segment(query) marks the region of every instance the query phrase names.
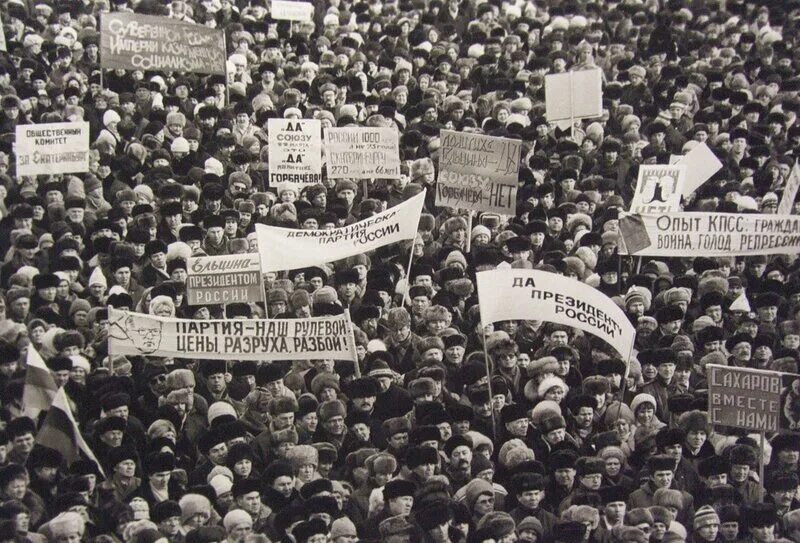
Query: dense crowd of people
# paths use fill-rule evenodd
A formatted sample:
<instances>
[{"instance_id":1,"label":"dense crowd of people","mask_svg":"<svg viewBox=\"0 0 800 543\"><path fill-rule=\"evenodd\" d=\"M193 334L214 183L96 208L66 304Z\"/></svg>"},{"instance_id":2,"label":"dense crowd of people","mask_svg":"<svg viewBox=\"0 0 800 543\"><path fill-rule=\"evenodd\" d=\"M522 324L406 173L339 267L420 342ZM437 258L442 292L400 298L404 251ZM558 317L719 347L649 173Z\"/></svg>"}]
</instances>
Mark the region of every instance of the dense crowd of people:
<instances>
[{"instance_id":1,"label":"dense crowd of people","mask_svg":"<svg viewBox=\"0 0 800 543\"><path fill-rule=\"evenodd\" d=\"M0 5L6 50L0 53L0 249L5 257L0 272L0 542L249 543L449 542L454 543L800 543L800 380L788 380L780 417L787 432L765 435L708 424L706 366L716 364L797 374L800 355L800 279L797 254L738 257L632 258L619 256L619 213L629 206L640 164L661 164L706 143L724 167L681 204L686 211L775 214L800 148L800 3L796 0L552 0L315 0L313 21L273 21L267 0L8 0ZM324 360L268 363L120 356L108 352L108 306L167 317L292 319L351 312L359 362ZM189 306L185 290L188 257L256 251L255 224L323 230L356 223L424 191L428 192L416 239L341 261L265 275L265 303ZM622 308L638 332L631 359L622 360L611 345L576 329L537 320L481 323L474 274L498 267L545 270L594 286ZM327 127L395 127L400 133L401 179L329 179L324 168L320 184L270 184L267 125L270 118L316 118ZM159 15L225 30L228 75L101 70L99 19L110 10ZM514 217L436 207L441 129L518 139L523 144ZM90 123L90 172L32 177L16 176L15 131L18 125L81 120ZM73 461L36 441L45 416L25 404L27 351L36 348L65 396L97 463L84 456ZM558 126L546 120L544 79L549 73L601 69L603 116Z\"/></svg>"}]
</instances>

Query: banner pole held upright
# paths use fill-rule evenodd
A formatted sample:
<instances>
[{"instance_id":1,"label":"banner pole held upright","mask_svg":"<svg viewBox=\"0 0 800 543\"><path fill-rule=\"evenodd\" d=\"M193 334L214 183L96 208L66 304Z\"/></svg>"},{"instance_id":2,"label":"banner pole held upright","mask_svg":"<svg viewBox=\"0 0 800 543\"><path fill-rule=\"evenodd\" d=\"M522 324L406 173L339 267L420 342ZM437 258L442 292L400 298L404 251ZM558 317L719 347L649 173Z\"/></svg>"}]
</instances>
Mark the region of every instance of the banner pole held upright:
<instances>
[{"instance_id":1,"label":"banner pole held upright","mask_svg":"<svg viewBox=\"0 0 800 543\"><path fill-rule=\"evenodd\" d=\"M467 220L466 243L466 253L471 253L471 233L473 226L473 212L471 209L468 214Z\"/></svg>"},{"instance_id":2,"label":"banner pole held upright","mask_svg":"<svg viewBox=\"0 0 800 543\"><path fill-rule=\"evenodd\" d=\"M406 271L406 287L405 291L403 295L403 303L405 306L406 302L411 305L410 291L411 285L411 281L410 274L413 261L414 249L414 245L416 241L416 236L411 242L410 253L408 265Z\"/></svg>"},{"instance_id":3,"label":"banner pole held upright","mask_svg":"<svg viewBox=\"0 0 800 543\"><path fill-rule=\"evenodd\" d=\"M350 313L349 308L345 308L344 312L347 316L349 332L348 337L348 343L350 341L352 352L357 353L354 333L354 325L352 321ZM354 372L355 378L361 378L362 374L361 375L360 360L359 362L357 354L356 355L356 360L354 364Z\"/></svg>"},{"instance_id":4,"label":"banner pole held upright","mask_svg":"<svg viewBox=\"0 0 800 543\"><path fill-rule=\"evenodd\" d=\"M760 443L759 466L759 483L762 489L765 490L764 471L764 463L765 437L765 431L762 430L760 433Z\"/></svg>"}]
</instances>

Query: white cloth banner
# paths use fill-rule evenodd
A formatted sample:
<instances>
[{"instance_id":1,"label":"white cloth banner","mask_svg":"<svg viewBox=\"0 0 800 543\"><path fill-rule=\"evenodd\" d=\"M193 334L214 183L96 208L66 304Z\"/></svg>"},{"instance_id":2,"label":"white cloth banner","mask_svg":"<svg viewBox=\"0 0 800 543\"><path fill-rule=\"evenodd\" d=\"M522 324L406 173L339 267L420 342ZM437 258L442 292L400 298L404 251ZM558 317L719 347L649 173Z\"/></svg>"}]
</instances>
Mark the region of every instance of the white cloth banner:
<instances>
[{"instance_id":1,"label":"white cloth banner","mask_svg":"<svg viewBox=\"0 0 800 543\"><path fill-rule=\"evenodd\" d=\"M348 315L300 319L271 319L196 320L159 317L109 308L109 352L114 355L152 356L220 360L254 360L258 361L334 359L358 361Z\"/></svg>"},{"instance_id":2,"label":"white cloth banner","mask_svg":"<svg viewBox=\"0 0 800 543\"><path fill-rule=\"evenodd\" d=\"M611 345L627 364L635 337L635 329L619 306L612 300L597 289L573 279L549 272L534 270L509 269L478 272L476 276L481 318L483 325L506 320L536 320L556 323L579 329L597 336Z\"/></svg>"},{"instance_id":3,"label":"white cloth banner","mask_svg":"<svg viewBox=\"0 0 800 543\"><path fill-rule=\"evenodd\" d=\"M398 205L359 222L340 228L325 230L307 230L289 229L257 224L256 230L263 273L302 268L335 261L374 250L382 246L416 237L419 219L424 205L425 191Z\"/></svg>"},{"instance_id":4,"label":"white cloth banner","mask_svg":"<svg viewBox=\"0 0 800 543\"><path fill-rule=\"evenodd\" d=\"M89 122L71 122L69 123L55 123L18 125L16 129L15 150L17 158L17 176L30 176L44 174L80 173L89 171Z\"/></svg>"},{"instance_id":5,"label":"white cloth banner","mask_svg":"<svg viewBox=\"0 0 800 543\"><path fill-rule=\"evenodd\" d=\"M800 251L800 216L788 215L685 212L658 214L637 214L621 213L619 224L622 241L618 253L628 255L665 257L730 256L784 254L795 254Z\"/></svg>"}]
</instances>

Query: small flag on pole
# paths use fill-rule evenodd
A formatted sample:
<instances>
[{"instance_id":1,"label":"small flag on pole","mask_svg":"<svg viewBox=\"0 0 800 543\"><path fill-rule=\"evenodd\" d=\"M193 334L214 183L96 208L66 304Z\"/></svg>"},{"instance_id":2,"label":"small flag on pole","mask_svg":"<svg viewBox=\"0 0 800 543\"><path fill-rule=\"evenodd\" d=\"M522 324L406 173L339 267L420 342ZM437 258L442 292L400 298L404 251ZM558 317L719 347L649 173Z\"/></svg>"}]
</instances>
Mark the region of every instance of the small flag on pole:
<instances>
[{"instance_id":1,"label":"small flag on pole","mask_svg":"<svg viewBox=\"0 0 800 543\"><path fill-rule=\"evenodd\" d=\"M67 462L69 464L79 459L81 451L88 460L94 461L101 473L105 476L101 465L96 458L93 452L83 438L73 415L64 389L60 388L57 392L43 423L36 437L36 443L49 448L59 451Z\"/></svg>"}]
</instances>

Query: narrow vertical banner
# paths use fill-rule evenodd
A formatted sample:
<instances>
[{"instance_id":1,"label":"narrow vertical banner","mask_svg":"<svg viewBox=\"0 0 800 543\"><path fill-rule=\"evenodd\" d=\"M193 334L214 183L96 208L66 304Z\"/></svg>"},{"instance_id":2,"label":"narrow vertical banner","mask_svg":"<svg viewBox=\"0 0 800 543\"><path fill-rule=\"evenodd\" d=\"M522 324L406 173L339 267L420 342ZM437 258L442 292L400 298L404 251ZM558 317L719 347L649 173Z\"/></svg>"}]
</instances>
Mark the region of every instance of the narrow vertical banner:
<instances>
[{"instance_id":1,"label":"narrow vertical banner","mask_svg":"<svg viewBox=\"0 0 800 543\"><path fill-rule=\"evenodd\" d=\"M456 209L512 215L516 214L516 198L522 141L518 140L446 130L442 130L436 198L436 205Z\"/></svg>"},{"instance_id":2,"label":"narrow vertical banner","mask_svg":"<svg viewBox=\"0 0 800 543\"><path fill-rule=\"evenodd\" d=\"M780 215L787 215L791 214L794 203L800 183L800 162L796 161L785 184L782 197L777 209L777 213Z\"/></svg>"},{"instance_id":3,"label":"narrow vertical banner","mask_svg":"<svg viewBox=\"0 0 800 543\"><path fill-rule=\"evenodd\" d=\"M320 183L322 179L322 145L321 124L319 120L311 119L284 119L274 118L268 120L268 139L269 183L270 187L276 187L280 184L287 184L295 186L299 193L304 187L315 184Z\"/></svg>"},{"instance_id":4,"label":"narrow vertical banner","mask_svg":"<svg viewBox=\"0 0 800 543\"><path fill-rule=\"evenodd\" d=\"M349 308L344 309L344 313L348 321L348 340L355 362L354 368L355 378L361 378L361 371L354 331L354 324L352 320Z\"/></svg>"}]
</instances>

